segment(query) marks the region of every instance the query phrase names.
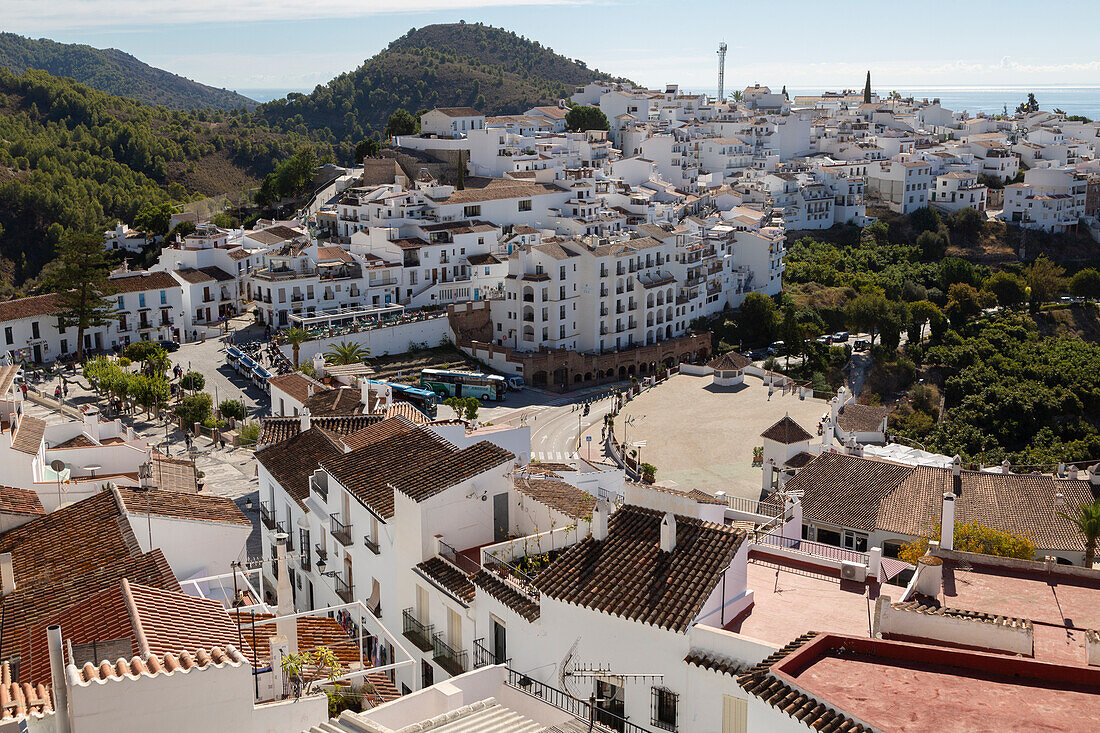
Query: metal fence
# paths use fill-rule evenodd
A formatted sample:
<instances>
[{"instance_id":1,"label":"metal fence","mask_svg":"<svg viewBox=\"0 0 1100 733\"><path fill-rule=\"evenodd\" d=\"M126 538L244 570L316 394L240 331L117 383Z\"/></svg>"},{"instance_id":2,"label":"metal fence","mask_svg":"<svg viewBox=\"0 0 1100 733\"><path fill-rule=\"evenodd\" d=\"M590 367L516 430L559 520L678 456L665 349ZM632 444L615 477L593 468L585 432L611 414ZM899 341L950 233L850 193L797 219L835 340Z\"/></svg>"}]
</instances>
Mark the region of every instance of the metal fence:
<instances>
[{"instance_id":1,"label":"metal fence","mask_svg":"<svg viewBox=\"0 0 1100 733\"><path fill-rule=\"evenodd\" d=\"M589 702L581 700L568 693L535 680L526 675L508 668L508 684L559 709L569 713L575 717L586 722L596 721L597 725L593 730L601 730L599 726L622 733L653 733L650 730L630 722L625 718L593 705Z\"/></svg>"},{"instance_id":2,"label":"metal fence","mask_svg":"<svg viewBox=\"0 0 1100 733\"><path fill-rule=\"evenodd\" d=\"M841 562L851 562L869 565L869 557L867 553L857 551L813 541L796 538L787 538L780 535L757 532L754 538L756 544L770 546Z\"/></svg>"}]
</instances>

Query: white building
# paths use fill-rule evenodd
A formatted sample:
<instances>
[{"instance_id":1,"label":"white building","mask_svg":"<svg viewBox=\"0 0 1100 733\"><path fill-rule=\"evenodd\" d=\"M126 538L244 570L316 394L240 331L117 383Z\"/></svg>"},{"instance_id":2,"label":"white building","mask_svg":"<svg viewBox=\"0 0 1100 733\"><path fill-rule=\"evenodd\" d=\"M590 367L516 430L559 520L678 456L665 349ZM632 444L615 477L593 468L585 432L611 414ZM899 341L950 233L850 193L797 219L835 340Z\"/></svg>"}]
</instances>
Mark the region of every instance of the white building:
<instances>
[{"instance_id":1,"label":"white building","mask_svg":"<svg viewBox=\"0 0 1100 733\"><path fill-rule=\"evenodd\" d=\"M924 162L907 160L905 161L882 161L868 165L866 189L868 197L875 199L897 213L907 215L919 209L927 207L932 186L931 166Z\"/></svg>"},{"instance_id":2,"label":"white building","mask_svg":"<svg viewBox=\"0 0 1100 733\"><path fill-rule=\"evenodd\" d=\"M1078 173L1072 168L1033 168L1025 173L1025 179L1023 183L1009 185L1005 187L1003 211L1001 217L1006 221L1030 228L1054 232L1063 232L1075 228L1084 215L1088 185L1087 177Z\"/></svg>"},{"instance_id":3,"label":"white building","mask_svg":"<svg viewBox=\"0 0 1100 733\"><path fill-rule=\"evenodd\" d=\"M986 209L988 190L986 186L979 183L977 175L972 173L951 172L936 176L929 203L932 207L945 212L952 212L967 208L971 208L984 213Z\"/></svg>"}]
</instances>

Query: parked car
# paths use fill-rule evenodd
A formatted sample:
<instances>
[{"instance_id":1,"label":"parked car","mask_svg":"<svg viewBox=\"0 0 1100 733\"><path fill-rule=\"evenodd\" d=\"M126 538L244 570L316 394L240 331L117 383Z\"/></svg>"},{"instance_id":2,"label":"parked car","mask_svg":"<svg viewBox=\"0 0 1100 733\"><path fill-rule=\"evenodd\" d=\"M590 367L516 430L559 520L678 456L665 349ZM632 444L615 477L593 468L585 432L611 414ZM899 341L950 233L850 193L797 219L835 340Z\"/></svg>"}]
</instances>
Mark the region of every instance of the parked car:
<instances>
[{"instance_id":1,"label":"parked car","mask_svg":"<svg viewBox=\"0 0 1100 733\"><path fill-rule=\"evenodd\" d=\"M748 357L754 361L758 361L765 358L768 354L767 350L763 349L756 349L747 353Z\"/></svg>"},{"instance_id":2,"label":"parked car","mask_svg":"<svg viewBox=\"0 0 1100 733\"><path fill-rule=\"evenodd\" d=\"M832 336L834 341L838 343L844 343L848 341L850 336L849 332L845 331L841 331L833 334Z\"/></svg>"},{"instance_id":3,"label":"parked car","mask_svg":"<svg viewBox=\"0 0 1100 733\"><path fill-rule=\"evenodd\" d=\"M861 352L867 350L870 346L870 341L863 339L858 339L854 341L853 347L853 351Z\"/></svg>"},{"instance_id":4,"label":"parked car","mask_svg":"<svg viewBox=\"0 0 1100 733\"><path fill-rule=\"evenodd\" d=\"M833 342L833 335L823 335L816 339L817 342L826 345L831 345Z\"/></svg>"},{"instance_id":5,"label":"parked car","mask_svg":"<svg viewBox=\"0 0 1100 733\"><path fill-rule=\"evenodd\" d=\"M768 355L776 355L780 354L784 350L786 345L783 341L775 341L768 347L767 352Z\"/></svg>"},{"instance_id":6,"label":"parked car","mask_svg":"<svg viewBox=\"0 0 1100 733\"><path fill-rule=\"evenodd\" d=\"M157 343L168 352L176 352L180 347L180 343L166 339L160 339Z\"/></svg>"}]
</instances>

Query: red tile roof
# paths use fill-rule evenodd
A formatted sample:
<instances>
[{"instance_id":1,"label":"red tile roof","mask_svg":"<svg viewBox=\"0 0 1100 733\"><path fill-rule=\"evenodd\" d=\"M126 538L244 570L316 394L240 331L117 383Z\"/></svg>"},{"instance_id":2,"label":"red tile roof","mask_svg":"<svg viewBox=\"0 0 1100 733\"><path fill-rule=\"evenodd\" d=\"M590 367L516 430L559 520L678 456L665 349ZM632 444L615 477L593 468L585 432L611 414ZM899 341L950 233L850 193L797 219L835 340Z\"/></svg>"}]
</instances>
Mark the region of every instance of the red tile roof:
<instances>
[{"instance_id":1,"label":"red tile roof","mask_svg":"<svg viewBox=\"0 0 1100 733\"><path fill-rule=\"evenodd\" d=\"M717 371L732 371L741 370L753 363L752 360L736 352L731 351L715 358L708 362L707 366Z\"/></svg>"},{"instance_id":2,"label":"red tile roof","mask_svg":"<svg viewBox=\"0 0 1100 733\"><path fill-rule=\"evenodd\" d=\"M762 433L761 437L779 442L785 444L791 444L811 439L812 435L793 420L789 415L786 415Z\"/></svg>"},{"instance_id":3,"label":"red tile roof","mask_svg":"<svg viewBox=\"0 0 1100 733\"><path fill-rule=\"evenodd\" d=\"M342 450L338 448L321 428L312 428L281 443L262 449L255 454L258 461L271 475L274 480L302 507L310 492L309 479L322 460L334 458L342 454Z\"/></svg>"},{"instance_id":4,"label":"red tile roof","mask_svg":"<svg viewBox=\"0 0 1100 733\"><path fill-rule=\"evenodd\" d=\"M2 667L0 682L0 723L29 716L40 717L53 712L53 707L49 690L42 682L36 685L25 682L13 682L9 661L4 661Z\"/></svg>"},{"instance_id":5,"label":"red tile roof","mask_svg":"<svg viewBox=\"0 0 1100 733\"><path fill-rule=\"evenodd\" d=\"M303 406L314 416L346 415L362 413L364 408L361 402L361 390L353 387L341 387L317 392L303 401Z\"/></svg>"},{"instance_id":6,"label":"red tile roof","mask_svg":"<svg viewBox=\"0 0 1100 733\"><path fill-rule=\"evenodd\" d=\"M315 427L337 436L351 434L383 419L381 415L357 414L355 415L327 416L311 418L311 427ZM259 446L270 446L279 444L301 433L301 418L296 417L266 417L261 420L261 432L258 442Z\"/></svg>"},{"instance_id":7,"label":"red tile roof","mask_svg":"<svg viewBox=\"0 0 1100 733\"><path fill-rule=\"evenodd\" d=\"M105 661L98 665L87 663L80 669L81 681L86 684L93 681L123 680L163 674L171 674L178 670L189 671L247 664L247 659L231 645L224 648L214 647L208 651L201 648L194 652L183 651L178 654L150 655L146 658L135 656L129 660L119 659L113 662Z\"/></svg>"},{"instance_id":8,"label":"red tile roof","mask_svg":"<svg viewBox=\"0 0 1100 733\"><path fill-rule=\"evenodd\" d=\"M51 293L42 295L0 302L0 321L5 322L25 318L55 314L63 310L59 295Z\"/></svg>"},{"instance_id":9,"label":"red tile roof","mask_svg":"<svg viewBox=\"0 0 1100 733\"><path fill-rule=\"evenodd\" d=\"M329 389L326 385L311 377L300 372L294 372L284 375L271 377L267 380L272 388L277 388L299 402L304 403L315 394Z\"/></svg>"},{"instance_id":10,"label":"red tile roof","mask_svg":"<svg viewBox=\"0 0 1100 733\"><path fill-rule=\"evenodd\" d=\"M359 669L360 656L359 648L355 639L347 633L336 619L326 616L299 616L296 620L299 651L313 651L323 646L333 651L337 659L345 670ZM275 618L274 614L266 614L234 613L230 623L239 622L242 630L242 635L246 640L251 639L253 619L257 622L256 653L255 658L250 651L245 654L258 666L267 666L271 661L270 638L274 633L276 627L274 623L267 624L261 623ZM365 655L364 662L368 662Z\"/></svg>"},{"instance_id":11,"label":"red tile roof","mask_svg":"<svg viewBox=\"0 0 1100 733\"><path fill-rule=\"evenodd\" d=\"M840 409L837 416L837 424L842 430L850 432L882 432L883 424L888 412L886 408L878 406L849 403Z\"/></svg>"},{"instance_id":12,"label":"red tile roof","mask_svg":"<svg viewBox=\"0 0 1100 733\"><path fill-rule=\"evenodd\" d=\"M563 481L546 478L530 478L518 475L515 480L515 488L520 493L575 520L579 519L590 520L597 499L586 492Z\"/></svg>"},{"instance_id":13,"label":"red tile roof","mask_svg":"<svg viewBox=\"0 0 1100 733\"><path fill-rule=\"evenodd\" d=\"M469 604L473 602L475 594L475 587L468 576L455 566L439 557L434 557L415 566L423 575L433 581L440 587L465 604Z\"/></svg>"},{"instance_id":14,"label":"red tile roof","mask_svg":"<svg viewBox=\"0 0 1100 733\"><path fill-rule=\"evenodd\" d=\"M41 446L46 424L44 420L25 414L19 421L18 427L12 442L12 448L23 453L36 454Z\"/></svg>"},{"instance_id":15,"label":"red tile roof","mask_svg":"<svg viewBox=\"0 0 1100 733\"><path fill-rule=\"evenodd\" d=\"M180 287L179 283L167 272L158 271L108 279L109 294L127 293L176 288Z\"/></svg>"},{"instance_id":16,"label":"red tile roof","mask_svg":"<svg viewBox=\"0 0 1100 733\"><path fill-rule=\"evenodd\" d=\"M489 571L483 569L470 578L477 588L515 611L522 617L528 621L533 621L539 618L541 610L539 604L533 601L526 595L519 592Z\"/></svg>"},{"instance_id":17,"label":"red tile roof","mask_svg":"<svg viewBox=\"0 0 1100 733\"><path fill-rule=\"evenodd\" d=\"M536 584L543 596L683 633L696 617L730 563L745 537L743 531L682 516L676 516L676 546L668 554L660 549L660 526L665 513L627 504L610 516L607 540L597 541L591 536L564 551L537 579Z\"/></svg>"},{"instance_id":18,"label":"red tile roof","mask_svg":"<svg viewBox=\"0 0 1100 733\"><path fill-rule=\"evenodd\" d=\"M196 521L217 522L251 527L251 522L243 513L231 498L201 494L154 490L150 491L140 491L130 488L122 487L117 489L127 513L141 515L151 514L157 516Z\"/></svg>"},{"instance_id":19,"label":"red tile roof","mask_svg":"<svg viewBox=\"0 0 1100 733\"><path fill-rule=\"evenodd\" d=\"M348 450L356 450L395 436L407 433L416 429L417 425L400 414L383 420L344 437L340 440Z\"/></svg>"},{"instance_id":20,"label":"red tile roof","mask_svg":"<svg viewBox=\"0 0 1100 733\"><path fill-rule=\"evenodd\" d=\"M37 493L32 490L4 486L0 486L0 513L39 515L44 515L45 511Z\"/></svg>"}]
</instances>

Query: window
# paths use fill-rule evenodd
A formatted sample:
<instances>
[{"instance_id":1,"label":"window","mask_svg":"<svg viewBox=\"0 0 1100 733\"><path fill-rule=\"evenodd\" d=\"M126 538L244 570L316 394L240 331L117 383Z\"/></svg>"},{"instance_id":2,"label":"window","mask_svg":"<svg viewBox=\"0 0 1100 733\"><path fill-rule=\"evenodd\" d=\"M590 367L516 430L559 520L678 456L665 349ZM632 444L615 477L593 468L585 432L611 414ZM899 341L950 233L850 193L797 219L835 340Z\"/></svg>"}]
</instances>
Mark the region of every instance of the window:
<instances>
[{"instance_id":1,"label":"window","mask_svg":"<svg viewBox=\"0 0 1100 733\"><path fill-rule=\"evenodd\" d=\"M31 323L32 329L32 338L36 339L40 338L40 331L39 322L36 321Z\"/></svg>"},{"instance_id":2,"label":"window","mask_svg":"<svg viewBox=\"0 0 1100 733\"><path fill-rule=\"evenodd\" d=\"M144 292L139 293L139 308L143 308L146 307L146 301Z\"/></svg>"},{"instance_id":3,"label":"window","mask_svg":"<svg viewBox=\"0 0 1100 733\"><path fill-rule=\"evenodd\" d=\"M161 290L160 293L160 303L163 305L167 304L167 294L166 290Z\"/></svg>"},{"instance_id":4,"label":"window","mask_svg":"<svg viewBox=\"0 0 1100 733\"><path fill-rule=\"evenodd\" d=\"M748 729L747 722L747 700L728 695L723 695L722 729L722 733L747 733Z\"/></svg>"},{"instance_id":5,"label":"window","mask_svg":"<svg viewBox=\"0 0 1100 733\"><path fill-rule=\"evenodd\" d=\"M10 327L5 327L5 341L8 346L14 343L13 336L13 328L9 326Z\"/></svg>"},{"instance_id":6,"label":"window","mask_svg":"<svg viewBox=\"0 0 1100 733\"><path fill-rule=\"evenodd\" d=\"M464 207L463 212L464 217L467 218L479 217L481 214L481 205L470 205Z\"/></svg>"},{"instance_id":7,"label":"window","mask_svg":"<svg viewBox=\"0 0 1100 733\"><path fill-rule=\"evenodd\" d=\"M124 296L120 295L117 298L117 309L122 310L125 308L124 303Z\"/></svg>"},{"instance_id":8,"label":"window","mask_svg":"<svg viewBox=\"0 0 1100 733\"><path fill-rule=\"evenodd\" d=\"M66 355L68 352L68 344L67 339L61 339L60 343L61 353Z\"/></svg>"},{"instance_id":9,"label":"window","mask_svg":"<svg viewBox=\"0 0 1100 733\"><path fill-rule=\"evenodd\" d=\"M528 212L532 210L532 202L529 198L525 200L520 200L518 203L518 211L523 212Z\"/></svg>"}]
</instances>

